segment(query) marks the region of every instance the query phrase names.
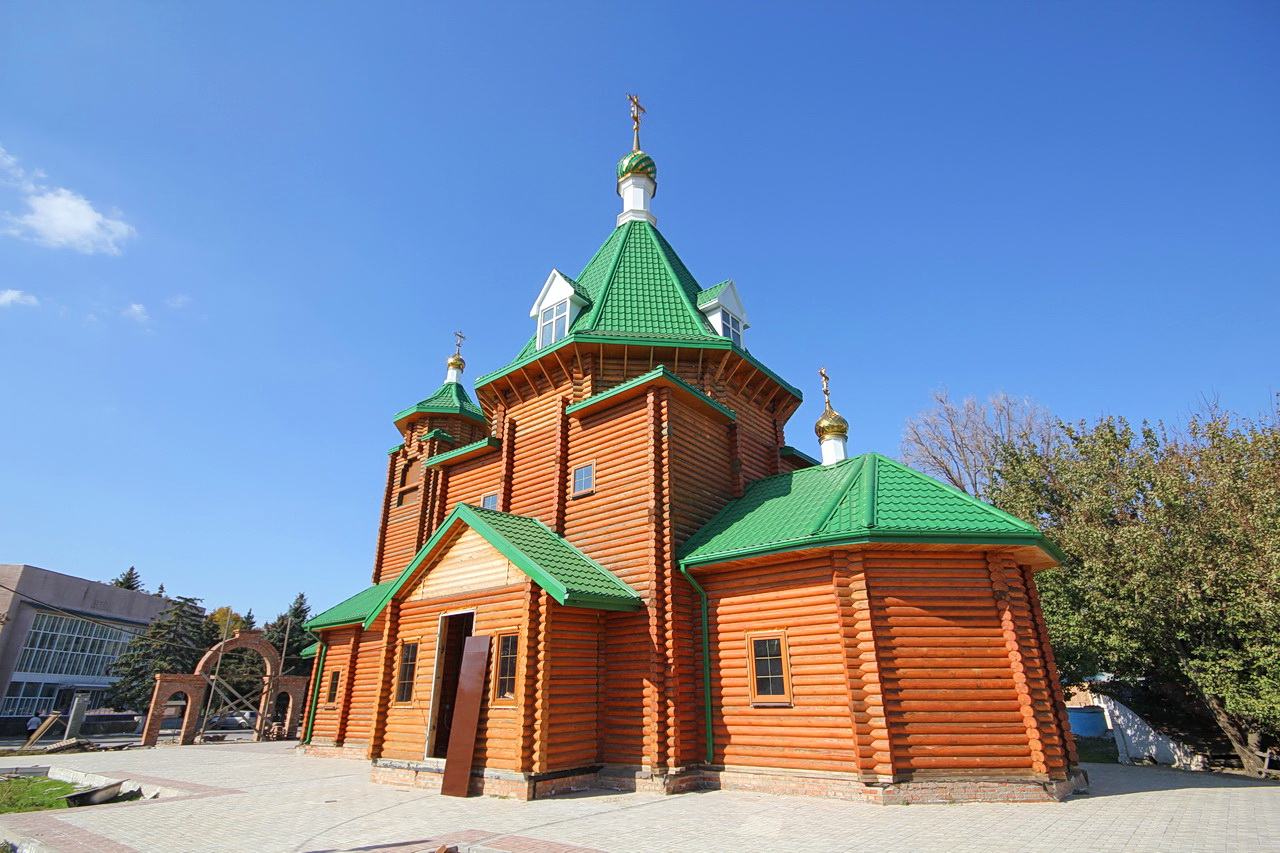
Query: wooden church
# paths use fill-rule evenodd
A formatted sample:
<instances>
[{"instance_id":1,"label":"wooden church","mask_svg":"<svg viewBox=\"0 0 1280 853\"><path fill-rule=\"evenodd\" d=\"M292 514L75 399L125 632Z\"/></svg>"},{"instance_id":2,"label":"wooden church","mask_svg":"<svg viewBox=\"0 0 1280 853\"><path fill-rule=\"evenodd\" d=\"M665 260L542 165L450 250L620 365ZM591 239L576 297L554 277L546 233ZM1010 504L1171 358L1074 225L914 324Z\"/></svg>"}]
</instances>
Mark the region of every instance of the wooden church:
<instances>
[{"instance_id":1,"label":"wooden church","mask_svg":"<svg viewBox=\"0 0 1280 853\"><path fill-rule=\"evenodd\" d=\"M1077 760L1032 575L1057 563L1060 553L1032 526L874 452L845 458L846 422L828 406L817 426L821 461L785 443L784 429L802 394L750 353L747 312L732 280L702 288L655 225L656 165L639 146L639 107L633 101L634 145L615 170L622 209L616 228L575 278L553 269L532 302L529 341L508 364L476 380L474 403L462 384L463 358L452 355L442 387L394 417L403 441L390 451L372 585L311 620L318 642L304 736L308 753L367 759L378 781L531 799L589 787L670 792L719 786L887 802L1060 799L1072 790Z\"/></svg>"}]
</instances>

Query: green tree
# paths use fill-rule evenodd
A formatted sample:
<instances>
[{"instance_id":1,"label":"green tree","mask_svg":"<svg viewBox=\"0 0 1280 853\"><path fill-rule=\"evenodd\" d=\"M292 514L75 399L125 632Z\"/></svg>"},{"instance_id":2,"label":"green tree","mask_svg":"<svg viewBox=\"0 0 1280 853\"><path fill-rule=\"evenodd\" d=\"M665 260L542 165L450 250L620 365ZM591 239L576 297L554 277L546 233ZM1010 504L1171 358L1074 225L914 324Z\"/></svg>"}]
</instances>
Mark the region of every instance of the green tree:
<instances>
[{"instance_id":1,"label":"green tree","mask_svg":"<svg viewBox=\"0 0 1280 853\"><path fill-rule=\"evenodd\" d=\"M1105 670L1122 680L1165 679L1188 686L1200 696L1247 769L1259 766L1252 749L1263 735L1280 736L1280 410L1261 422L1248 421L1211 409L1194 416L1182 434L1144 424L1137 428L1117 416L1063 428L1063 440L1045 449L1026 442L1005 442L989 498L1001 508L1038 523L1069 556L1063 567L1039 574L1037 580L1056 653L1067 682Z\"/></svg>"},{"instance_id":2,"label":"green tree","mask_svg":"<svg viewBox=\"0 0 1280 853\"><path fill-rule=\"evenodd\" d=\"M155 673L191 673L201 657L217 639L209 622L198 605L199 598L179 597L169 600L169 604L148 627L143 635L133 640L126 649L112 664L109 673L117 679L108 689L105 700L114 709L143 711L148 708L153 690Z\"/></svg>"},{"instance_id":3,"label":"green tree","mask_svg":"<svg viewBox=\"0 0 1280 853\"><path fill-rule=\"evenodd\" d=\"M301 651L316 641L316 637L302 627L311 616L311 609L304 593L299 592L287 610L265 625L264 634L265 638L282 653L284 675L308 674L310 668L301 656ZM288 638L285 648L286 634Z\"/></svg>"},{"instance_id":4,"label":"green tree","mask_svg":"<svg viewBox=\"0 0 1280 853\"><path fill-rule=\"evenodd\" d=\"M140 576L135 567L131 566L116 578L109 582L110 585L121 588L134 591L144 591Z\"/></svg>"}]
</instances>

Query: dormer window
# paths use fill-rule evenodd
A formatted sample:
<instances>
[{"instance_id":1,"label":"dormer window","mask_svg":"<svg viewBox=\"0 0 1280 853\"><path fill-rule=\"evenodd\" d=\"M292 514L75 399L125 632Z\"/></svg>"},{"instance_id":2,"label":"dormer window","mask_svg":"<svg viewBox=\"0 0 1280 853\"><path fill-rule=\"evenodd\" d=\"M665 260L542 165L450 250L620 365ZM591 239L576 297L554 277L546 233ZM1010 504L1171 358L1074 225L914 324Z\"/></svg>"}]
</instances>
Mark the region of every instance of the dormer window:
<instances>
[{"instance_id":1,"label":"dormer window","mask_svg":"<svg viewBox=\"0 0 1280 853\"><path fill-rule=\"evenodd\" d=\"M706 319L710 330L717 332L738 347L744 348L744 331L751 326L735 284L731 279L703 291L698 296L698 309Z\"/></svg>"},{"instance_id":2,"label":"dormer window","mask_svg":"<svg viewBox=\"0 0 1280 853\"><path fill-rule=\"evenodd\" d=\"M567 332L569 317L569 301L566 299L545 308L541 311L539 327L539 348L543 348L564 338Z\"/></svg>"},{"instance_id":3,"label":"dormer window","mask_svg":"<svg viewBox=\"0 0 1280 853\"><path fill-rule=\"evenodd\" d=\"M545 348L565 338L580 311L590 303L573 281L556 270L552 270L531 310L530 315L537 323L536 341L539 349Z\"/></svg>"},{"instance_id":4,"label":"dormer window","mask_svg":"<svg viewBox=\"0 0 1280 853\"><path fill-rule=\"evenodd\" d=\"M727 311L721 310L720 314L721 328L721 335L730 339L733 344L740 347L742 346L742 324L740 319Z\"/></svg>"}]
</instances>

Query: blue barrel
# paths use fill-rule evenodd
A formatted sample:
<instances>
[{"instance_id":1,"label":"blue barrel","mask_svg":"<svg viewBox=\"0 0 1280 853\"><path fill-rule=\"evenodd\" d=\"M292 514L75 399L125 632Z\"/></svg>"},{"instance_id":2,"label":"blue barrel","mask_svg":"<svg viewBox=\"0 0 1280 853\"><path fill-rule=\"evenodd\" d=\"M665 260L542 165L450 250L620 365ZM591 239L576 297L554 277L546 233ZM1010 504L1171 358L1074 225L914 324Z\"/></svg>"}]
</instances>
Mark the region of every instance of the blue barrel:
<instances>
[{"instance_id":1,"label":"blue barrel","mask_svg":"<svg viewBox=\"0 0 1280 853\"><path fill-rule=\"evenodd\" d=\"M1107 727L1104 709L1098 706L1085 706L1081 707L1068 707L1069 721L1073 734L1079 737L1101 737L1107 735Z\"/></svg>"}]
</instances>

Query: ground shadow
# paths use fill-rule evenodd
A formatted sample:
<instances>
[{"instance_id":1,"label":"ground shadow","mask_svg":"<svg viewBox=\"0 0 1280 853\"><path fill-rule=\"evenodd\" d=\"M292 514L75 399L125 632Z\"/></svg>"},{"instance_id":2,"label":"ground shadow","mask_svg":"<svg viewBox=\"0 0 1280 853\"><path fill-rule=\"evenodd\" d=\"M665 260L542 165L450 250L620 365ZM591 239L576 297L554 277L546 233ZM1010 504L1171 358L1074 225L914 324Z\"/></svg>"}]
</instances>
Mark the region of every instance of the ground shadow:
<instances>
[{"instance_id":1,"label":"ground shadow","mask_svg":"<svg viewBox=\"0 0 1280 853\"><path fill-rule=\"evenodd\" d=\"M1082 767L1089 773L1090 785L1087 797L1121 796L1129 794L1188 789L1267 787L1280 792L1280 782L1252 777L1212 772L1198 772L1178 770L1167 767L1156 766L1083 763Z\"/></svg>"}]
</instances>

